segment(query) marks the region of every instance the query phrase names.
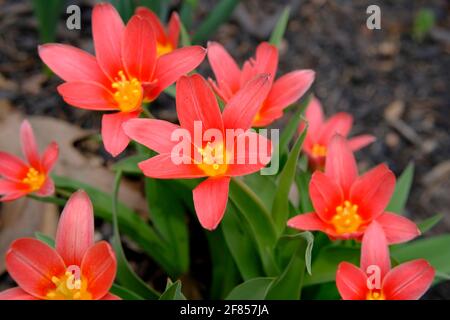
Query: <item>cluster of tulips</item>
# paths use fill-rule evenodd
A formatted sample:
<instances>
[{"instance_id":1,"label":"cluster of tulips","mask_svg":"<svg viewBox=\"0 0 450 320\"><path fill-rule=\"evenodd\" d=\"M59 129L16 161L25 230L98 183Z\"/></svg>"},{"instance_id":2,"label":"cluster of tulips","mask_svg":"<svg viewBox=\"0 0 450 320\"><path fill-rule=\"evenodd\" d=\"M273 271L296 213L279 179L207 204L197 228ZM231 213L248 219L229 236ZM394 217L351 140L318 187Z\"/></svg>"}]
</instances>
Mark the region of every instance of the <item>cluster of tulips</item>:
<instances>
[{"instance_id":1,"label":"cluster of tulips","mask_svg":"<svg viewBox=\"0 0 450 320\"><path fill-rule=\"evenodd\" d=\"M311 263L312 232L328 235L322 241L344 244L360 251L360 267L341 259L334 278L341 299L360 300L419 299L433 282L436 270L423 258L398 264L391 269L389 246L410 241L421 234L417 225L405 217L386 210L396 188L396 177L383 163L359 176L353 152L372 143L375 139L371 134L349 138L353 117L341 112L325 120L320 102L315 98L306 99L294 116L295 127L286 137L298 137L290 153L285 152L290 140L283 137L277 144L260 134L262 129L283 116L284 111L303 97L313 83L315 75L312 70L295 70L277 78L278 48L264 41L256 49L256 54L240 67L221 44L210 41L206 49L200 46L179 46L181 22L174 12L166 28L150 9L139 8L125 26L112 4L95 5L91 16L95 56L74 47L62 44L45 44L39 47L39 55L44 63L65 82L56 89L66 103L78 108L105 112L102 119L101 134L105 150L114 157L122 153L132 141L142 151L140 156L152 156L134 164L147 178L183 181L183 187L192 190L191 203L201 226L209 233L223 232L228 249L215 254L230 253L244 282L232 290L230 297L240 298L240 288L264 287L265 295L248 298L298 298L306 276L305 269L314 276L315 270ZM118 259L124 259L120 245L112 247L107 241L94 242L94 213L96 204L85 191L79 190L71 195L61 215L54 244L34 238L22 238L13 242L6 254L6 268L19 287L0 292L0 299L120 299L121 291L111 291L117 272ZM26 119L19 130L25 159L0 151L0 201L10 201L32 194L34 199L47 199L55 193L55 185L50 173L58 157L58 145L52 142L40 156L30 123ZM153 118L146 107L176 82L176 108L179 124ZM179 139L174 139L174 133L181 130L195 136L196 123L200 123L202 130L212 129L224 136L227 129L239 132L233 139L188 140L189 155L179 153ZM280 157L281 173L275 176L262 176L257 173L276 157ZM216 78L206 80L194 71L206 57ZM240 150L239 135L258 140L256 150L246 147ZM300 150L304 152L302 183L296 184ZM300 196L301 215L290 195L295 185ZM175 164L174 152L183 160ZM146 290L137 290L142 298ZM126 280L119 283L127 288ZM176 199L175 191L168 191Z\"/></svg>"}]
</instances>

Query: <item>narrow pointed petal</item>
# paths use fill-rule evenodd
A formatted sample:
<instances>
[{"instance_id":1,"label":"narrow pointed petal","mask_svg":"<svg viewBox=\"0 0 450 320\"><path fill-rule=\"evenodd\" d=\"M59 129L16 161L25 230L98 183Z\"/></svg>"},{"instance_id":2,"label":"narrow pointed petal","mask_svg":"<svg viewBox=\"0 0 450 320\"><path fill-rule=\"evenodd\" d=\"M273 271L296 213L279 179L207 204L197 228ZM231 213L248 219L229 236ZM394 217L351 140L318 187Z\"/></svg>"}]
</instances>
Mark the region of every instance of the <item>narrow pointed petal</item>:
<instances>
[{"instance_id":1,"label":"narrow pointed petal","mask_svg":"<svg viewBox=\"0 0 450 320\"><path fill-rule=\"evenodd\" d=\"M324 118L323 109L321 104L319 100L314 96L309 103L307 107L305 112L305 116L308 122L308 130L307 135L313 139L317 139L317 137L324 122ZM303 130L303 126L300 130Z\"/></svg>"},{"instance_id":2,"label":"narrow pointed petal","mask_svg":"<svg viewBox=\"0 0 450 320\"><path fill-rule=\"evenodd\" d=\"M74 193L70 198L66 204L59 221L56 237L56 249L63 259L67 266L72 265L80 265L84 255L90 246L91 247L94 243L94 217L92 204L88 196L84 191L81 190Z\"/></svg>"},{"instance_id":3,"label":"narrow pointed petal","mask_svg":"<svg viewBox=\"0 0 450 320\"><path fill-rule=\"evenodd\" d=\"M422 259L419 259L402 264L391 270L386 276L383 282L383 292L388 300L417 300L426 292L432 283L434 278L435 272L432 266L426 261Z\"/></svg>"},{"instance_id":4,"label":"narrow pointed petal","mask_svg":"<svg viewBox=\"0 0 450 320\"><path fill-rule=\"evenodd\" d=\"M38 300L37 298L29 294L23 290L19 287L15 287L15 288L8 289L1 292L0 293L0 300Z\"/></svg>"},{"instance_id":5,"label":"narrow pointed petal","mask_svg":"<svg viewBox=\"0 0 450 320\"><path fill-rule=\"evenodd\" d=\"M404 217L394 213L385 212L376 219L376 220L382 227L386 236L387 240L389 244L396 244L406 242L418 237L421 233L416 224L410 220Z\"/></svg>"},{"instance_id":6,"label":"narrow pointed petal","mask_svg":"<svg viewBox=\"0 0 450 320\"><path fill-rule=\"evenodd\" d=\"M93 82L68 82L58 86L57 89L59 94L63 97L64 101L68 104L82 109L103 111L116 110L118 109L117 104L113 97L112 93L105 87L99 83Z\"/></svg>"},{"instance_id":7,"label":"narrow pointed petal","mask_svg":"<svg viewBox=\"0 0 450 320\"><path fill-rule=\"evenodd\" d=\"M25 184L15 181L0 179L0 201L10 201L14 200L23 196L29 192L29 186Z\"/></svg>"},{"instance_id":8,"label":"narrow pointed petal","mask_svg":"<svg viewBox=\"0 0 450 320\"><path fill-rule=\"evenodd\" d=\"M43 154L41 162L42 166L42 168L46 173L50 172L53 168L59 156L59 147L57 143L56 142L52 142L46 149Z\"/></svg>"},{"instance_id":9,"label":"narrow pointed petal","mask_svg":"<svg viewBox=\"0 0 450 320\"><path fill-rule=\"evenodd\" d=\"M156 38L149 22L143 19L142 17L136 15L131 18L126 27L123 36L122 56L125 67L129 76L134 77L141 81L149 81L153 75L156 64Z\"/></svg>"},{"instance_id":10,"label":"narrow pointed petal","mask_svg":"<svg viewBox=\"0 0 450 320\"><path fill-rule=\"evenodd\" d=\"M39 55L45 64L56 74L66 82L82 82L91 81L100 83L106 86L109 81L107 77L99 66L95 57L88 53L72 46L61 44L45 44L38 47Z\"/></svg>"},{"instance_id":11,"label":"narrow pointed petal","mask_svg":"<svg viewBox=\"0 0 450 320\"><path fill-rule=\"evenodd\" d=\"M272 154L272 145L271 141L265 138L265 137L254 132L249 131L235 138L234 159L233 163L228 164L227 175L234 176L240 176L250 174L258 171L266 166L270 161Z\"/></svg>"},{"instance_id":12,"label":"narrow pointed petal","mask_svg":"<svg viewBox=\"0 0 450 320\"><path fill-rule=\"evenodd\" d=\"M245 130L249 129L257 113L268 93L270 89L270 76L266 74L262 75L259 75L249 82L233 96L226 106L223 112L223 118L225 129L241 129Z\"/></svg>"},{"instance_id":13,"label":"narrow pointed petal","mask_svg":"<svg viewBox=\"0 0 450 320\"><path fill-rule=\"evenodd\" d=\"M21 191L13 192L3 195L5 196L0 197L0 202L4 202L16 200L30 193L30 190L26 190L28 191Z\"/></svg>"},{"instance_id":14,"label":"narrow pointed petal","mask_svg":"<svg viewBox=\"0 0 450 320\"><path fill-rule=\"evenodd\" d=\"M324 145L328 145L333 138L333 136L337 134L343 137L347 137L352 127L353 121L353 117L347 113L341 112L336 114L331 117L325 122L321 131L321 135L318 139L319 143Z\"/></svg>"},{"instance_id":15,"label":"narrow pointed petal","mask_svg":"<svg viewBox=\"0 0 450 320\"><path fill-rule=\"evenodd\" d=\"M211 231L215 229L221 221L225 212L228 199L229 185L230 181L230 177L219 177L215 178L208 178L197 186L193 191L193 196L194 204L197 216L202 227Z\"/></svg>"},{"instance_id":16,"label":"narrow pointed petal","mask_svg":"<svg viewBox=\"0 0 450 320\"><path fill-rule=\"evenodd\" d=\"M171 138L174 131L180 129L180 126L174 124L167 121L154 119L132 119L123 124L123 128L126 135L131 139L159 153L171 153L174 146L179 141L171 141Z\"/></svg>"},{"instance_id":17,"label":"narrow pointed petal","mask_svg":"<svg viewBox=\"0 0 450 320\"><path fill-rule=\"evenodd\" d=\"M165 32L164 27L156 14L149 9L145 7L138 7L135 12L135 14L140 16L147 20L151 25L153 30L154 30L156 38L158 42L165 42L166 37L166 33Z\"/></svg>"},{"instance_id":18,"label":"narrow pointed petal","mask_svg":"<svg viewBox=\"0 0 450 320\"><path fill-rule=\"evenodd\" d=\"M181 77L177 83L176 90L176 107L179 120L181 127L186 128L191 134L192 140L194 136L194 121L200 121L202 126L202 133L209 129L217 129L223 131L223 125L222 118L219 106L213 92L201 75L185 76Z\"/></svg>"},{"instance_id":19,"label":"narrow pointed petal","mask_svg":"<svg viewBox=\"0 0 450 320\"><path fill-rule=\"evenodd\" d=\"M344 202L344 198L342 190L334 181L320 171L316 171L312 176L309 186L309 191L310 195L315 211L322 220L327 222L330 221L336 212L336 207L340 205Z\"/></svg>"},{"instance_id":20,"label":"narrow pointed petal","mask_svg":"<svg viewBox=\"0 0 450 320\"><path fill-rule=\"evenodd\" d=\"M206 54L206 50L199 46L190 46L177 49L160 57L157 61L156 70L155 69L154 79L158 81L154 89L148 93L148 98L152 100L156 98L161 92L176 81L182 76L194 70L204 59Z\"/></svg>"},{"instance_id":21,"label":"narrow pointed petal","mask_svg":"<svg viewBox=\"0 0 450 320\"><path fill-rule=\"evenodd\" d=\"M4 176L6 178L14 180L22 180L25 176L28 171L29 167L19 158L13 155L0 151L0 176Z\"/></svg>"},{"instance_id":22,"label":"narrow pointed petal","mask_svg":"<svg viewBox=\"0 0 450 320\"><path fill-rule=\"evenodd\" d=\"M349 196L350 188L357 177L357 167L354 155L344 137L340 135L335 135L331 141L327 153L325 165L325 174L335 180L336 183L341 186L345 197Z\"/></svg>"},{"instance_id":23,"label":"narrow pointed petal","mask_svg":"<svg viewBox=\"0 0 450 320\"><path fill-rule=\"evenodd\" d=\"M190 164L175 164L171 158L171 154L160 154L149 159L141 162L138 165L145 175L149 177L162 179L193 178L203 177L205 176L204 172L199 169L198 166L192 163L192 159L189 158L181 160L185 160Z\"/></svg>"},{"instance_id":24,"label":"narrow pointed petal","mask_svg":"<svg viewBox=\"0 0 450 320\"><path fill-rule=\"evenodd\" d=\"M278 51L277 47L266 42L261 42L263 43L259 44L256 50L255 61L254 66L258 74L266 73L270 75L272 80L275 78L278 64Z\"/></svg>"},{"instance_id":25,"label":"narrow pointed petal","mask_svg":"<svg viewBox=\"0 0 450 320\"><path fill-rule=\"evenodd\" d=\"M111 4L105 3L96 4L92 13L92 30L97 61L104 72L112 79L114 79L122 68L122 58L121 53L122 43L122 39L125 28L120 16L116 10Z\"/></svg>"},{"instance_id":26,"label":"narrow pointed petal","mask_svg":"<svg viewBox=\"0 0 450 320\"><path fill-rule=\"evenodd\" d=\"M315 76L314 70L297 70L284 75L275 81L269 93L262 109L260 112L262 116L273 109L279 110L280 112L290 105L294 103L303 96L313 83Z\"/></svg>"},{"instance_id":27,"label":"narrow pointed petal","mask_svg":"<svg viewBox=\"0 0 450 320\"><path fill-rule=\"evenodd\" d=\"M28 120L24 120L21 125L20 129L20 133L21 143L23 153L31 166L39 171L41 166L40 159L36 142L33 131L30 124Z\"/></svg>"},{"instance_id":28,"label":"narrow pointed petal","mask_svg":"<svg viewBox=\"0 0 450 320\"><path fill-rule=\"evenodd\" d=\"M102 298L107 295L115 279L117 268L117 264L115 255L110 245L105 241L100 241L87 250L82 260L81 267L81 275L86 278L88 284L87 291L92 294L92 299L97 300Z\"/></svg>"},{"instance_id":29,"label":"narrow pointed petal","mask_svg":"<svg viewBox=\"0 0 450 320\"><path fill-rule=\"evenodd\" d=\"M235 61L225 49L222 45L216 42L208 42L208 60L214 73L218 85L221 89L223 84L227 84L226 85L232 93L233 93L239 90L240 84L240 69Z\"/></svg>"},{"instance_id":30,"label":"narrow pointed petal","mask_svg":"<svg viewBox=\"0 0 450 320\"><path fill-rule=\"evenodd\" d=\"M360 265L362 270L366 273L368 271L370 266L375 266L379 267L381 279L383 279L391 267L388 245L384 231L381 225L375 221L369 225L364 234L362 242L361 255L361 261Z\"/></svg>"},{"instance_id":31,"label":"narrow pointed petal","mask_svg":"<svg viewBox=\"0 0 450 320\"><path fill-rule=\"evenodd\" d=\"M325 222L321 220L319 216L314 212L306 213L297 215L294 217L288 220L287 225L292 228L300 230L311 231L319 231L326 232L329 227Z\"/></svg>"},{"instance_id":32,"label":"narrow pointed petal","mask_svg":"<svg viewBox=\"0 0 450 320\"><path fill-rule=\"evenodd\" d=\"M339 264L338 269L336 275L336 285L341 296L343 300L365 300L368 292L367 285L367 278L365 274L362 270L351 264L347 262L343 262Z\"/></svg>"},{"instance_id":33,"label":"narrow pointed petal","mask_svg":"<svg viewBox=\"0 0 450 320\"><path fill-rule=\"evenodd\" d=\"M37 195L42 197L46 197L51 195L54 194L55 190L55 186L53 180L48 176L47 176L45 181L39 190L37 191L36 192Z\"/></svg>"},{"instance_id":34,"label":"narrow pointed petal","mask_svg":"<svg viewBox=\"0 0 450 320\"><path fill-rule=\"evenodd\" d=\"M130 140L123 130L122 126L126 121L139 117L140 111L125 113L127 112L120 112L111 114L107 114L103 115L102 120L102 126L101 130L104 146L106 151L108 152L114 157L120 154L127 147Z\"/></svg>"},{"instance_id":35,"label":"narrow pointed petal","mask_svg":"<svg viewBox=\"0 0 450 320\"><path fill-rule=\"evenodd\" d=\"M358 211L363 219L367 221L376 218L383 213L391 198L395 188L395 177L385 164L381 164L359 177L352 186L350 192L350 201L359 207Z\"/></svg>"},{"instance_id":36,"label":"narrow pointed petal","mask_svg":"<svg viewBox=\"0 0 450 320\"><path fill-rule=\"evenodd\" d=\"M353 151L356 151L374 142L376 139L374 136L365 134L366 135L360 135L352 138L348 140L348 143L350 147Z\"/></svg>"},{"instance_id":37,"label":"narrow pointed petal","mask_svg":"<svg viewBox=\"0 0 450 320\"><path fill-rule=\"evenodd\" d=\"M6 254L6 266L9 274L24 291L38 298L44 298L49 290L53 289L56 287L51 280L53 276L62 276L65 272L65 265L62 259L53 248L42 242L36 239L27 238L23 238L13 242L8 250Z\"/></svg>"},{"instance_id":38,"label":"narrow pointed petal","mask_svg":"<svg viewBox=\"0 0 450 320\"><path fill-rule=\"evenodd\" d=\"M99 300L122 300L121 298L113 294L109 293L108 293Z\"/></svg>"},{"instance_id":39,"label":"narrow pointed petal","mask_svg":"<svg viewBox=\"0 0 450 320\"><path fill-rule=\"evenodd\" d=\"M168 37L171 44L173 48L177 48L178 46L180 32L181 24L180 19L177 13L173 12L169 21L168 26Z\"/></svg>"}]
</instances>

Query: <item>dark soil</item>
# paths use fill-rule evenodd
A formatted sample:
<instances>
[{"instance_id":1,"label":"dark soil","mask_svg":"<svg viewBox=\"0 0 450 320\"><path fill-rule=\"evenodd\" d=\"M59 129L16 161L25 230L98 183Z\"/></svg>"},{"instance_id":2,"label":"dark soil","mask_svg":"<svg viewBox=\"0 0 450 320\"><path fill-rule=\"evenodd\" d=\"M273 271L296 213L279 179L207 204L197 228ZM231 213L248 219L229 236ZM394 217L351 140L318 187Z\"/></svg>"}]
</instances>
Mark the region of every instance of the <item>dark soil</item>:
<instances>
[{"instance_id":1,"label":"dark soil","mask_svg":"<svg viewBox=\"0 0 450 320\"><path fill-rule=\"evenodd\" d=\"M375 2L381 7L381 30L369 30L366 26L366 9L373 1L357 1L297 0L269 1L245 0L235 11L230 21L222 26L211 39L223 43L240 63L252 55L256 44L267 39L282 8L288 3L292 8L291 17L280 54L280 74L296 69L314 69L317 75L313 90L322 103L328 115L341 111L349 112L355 117L353 134L368 133L378 136L375 143L357 154L362 171L384 161L399 175L410 161L415 164L416 170L411 196L407 205L408 215L417 222L441 212L445 218L430 234L450 232L450 201L448 195L450 180L449 90L450 76L450 35L449 2L444 0L424 1L396 0ZM61 81L55 77L42 76L43 67L37 55L38 35L30 1L0 0L0 100L6 101L28 114L38 114L60 118L87 128L99 128L101 114L75 109L64 104L55 89ZM65 28L62 14L56 41L72 44L92 52L90 21L91 1L69 1L81 5L83 18L81 31L70 31ZM422 41L415 40L412 32L415 17L422 8L432 9L437 22ZM158 117L175 120L174 105L172 98L162 96L154 108ZM450 299L450 284L447 282L431 290L425 298L431 299ZM203 1L194 22L194 28L217 1ZM209 73L206 61L201 68ZM177 9L180 1L174 1L173 9ZM279 124L283 125L287 119L282 119Z\"/></svg>"}]
</instances>

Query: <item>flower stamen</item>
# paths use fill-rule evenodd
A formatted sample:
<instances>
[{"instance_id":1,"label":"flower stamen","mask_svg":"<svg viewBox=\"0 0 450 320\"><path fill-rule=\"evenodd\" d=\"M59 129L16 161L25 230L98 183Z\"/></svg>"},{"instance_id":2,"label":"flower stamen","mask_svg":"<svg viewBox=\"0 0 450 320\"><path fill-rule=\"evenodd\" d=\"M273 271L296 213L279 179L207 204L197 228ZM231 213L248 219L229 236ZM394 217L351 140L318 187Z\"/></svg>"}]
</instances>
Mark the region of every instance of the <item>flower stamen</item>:
<instances>
[{"instance_id":1,"label":"flower stamen","mask_svg":"<svg viewBox=\"0 0 450 320\"><path fill-rule=\"evenodd\" d=\"M142 99L143 92L142 91L141 83L135 78L128 79L125 74L122 70L118 72L118 76L112 84L112 88L116 90L113 96L118 105L120 110L124 112L129 112L133 111L137 109Z\"/></svg>"},{"instance_id":2,"label":"flower stamen","mask_svg":"<svg viewBox=\"0 0 450 320\"><path fill-rule=\"evenodd\" d=\"M201 148L197 148L198 153L202 156L202 161L196 165L202 170L203 170L206 175L210 176L214 176L223 175L227 170L227 153L224 147L223 143L214 143L208 142L205 147Z\"/></svg>"},{"instance_id":3,"label":"flower stamen","mask_svg":"<svg viewBox=\"0 0 450 320\"><path fill-rule=\"evenodd\" d=\"M337 206L336 209L336 213L332 219L331 222L334 226L337 233L340 234L352 233L359 230L362 223L362 219L358 212L358 205L353 204L349 201L344 201L343 205Z\"/></svg>"},{"instance_id":4,"label":"flower stamen","mask_svg":"<svg viewBox=\"0 0 450 320\"><path fill-rule=\"evenodd\" d=\"M44 183L46 179L46 175L40 172L34 168L30 167L27 173L25 178L22 179L22 182L29 185L31 191L35 191L40 189Z\"/></svg>"}]
</instances>

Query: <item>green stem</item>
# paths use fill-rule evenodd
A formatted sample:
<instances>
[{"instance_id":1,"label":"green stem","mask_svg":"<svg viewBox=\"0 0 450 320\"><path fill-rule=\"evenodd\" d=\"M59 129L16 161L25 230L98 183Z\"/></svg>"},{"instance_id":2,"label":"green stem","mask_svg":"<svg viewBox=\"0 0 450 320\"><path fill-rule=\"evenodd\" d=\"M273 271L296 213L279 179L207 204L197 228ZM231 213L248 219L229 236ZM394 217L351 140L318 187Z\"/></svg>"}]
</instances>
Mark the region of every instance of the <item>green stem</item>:
<instances>
[{"instance_id":1,"label":"green stem","mask_svg":"<svg viewBox=\"0 0 450 320\"><path fill-rule=\"evenodd\" d=\"M45 203L52 203L60 206L64 206L66 204L66 200L65 199L61 199L53 196L43 197L36 196L31 194L30 193L27 197L34 200Z\"/></svg>"},{"instance_id":2,"label":"green stem","mask_svg":"<svg viewBox=\"0 0 450 320\"><path fill-rule=\"evenodd\" d=\"M155 119L155 117L149 110L147 105L143 105L142 108L143 113L147 118L151 119Z\"/></svg>"}]
</instances>

